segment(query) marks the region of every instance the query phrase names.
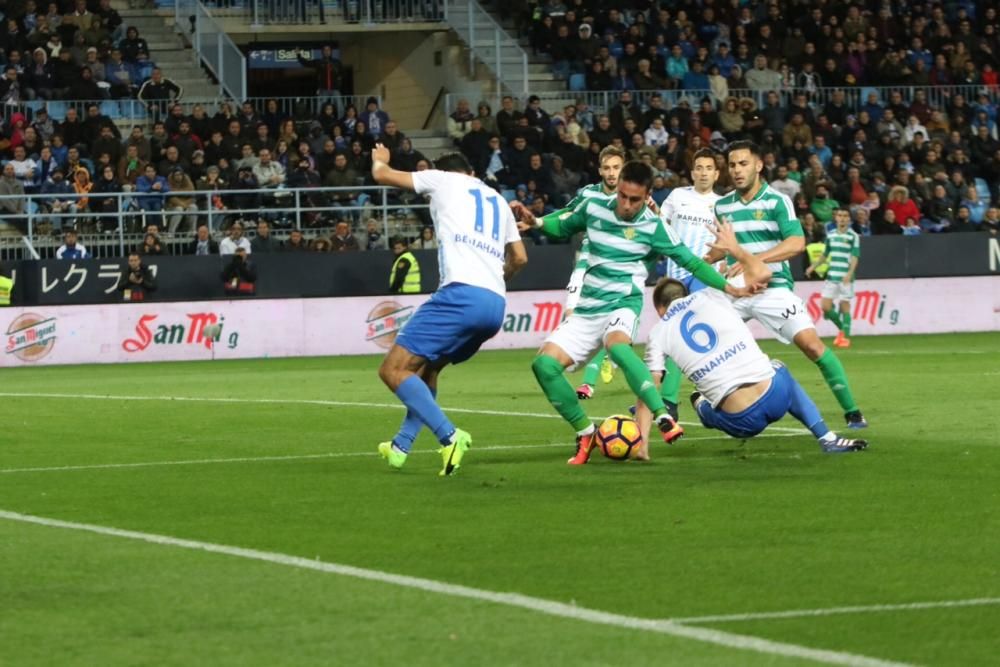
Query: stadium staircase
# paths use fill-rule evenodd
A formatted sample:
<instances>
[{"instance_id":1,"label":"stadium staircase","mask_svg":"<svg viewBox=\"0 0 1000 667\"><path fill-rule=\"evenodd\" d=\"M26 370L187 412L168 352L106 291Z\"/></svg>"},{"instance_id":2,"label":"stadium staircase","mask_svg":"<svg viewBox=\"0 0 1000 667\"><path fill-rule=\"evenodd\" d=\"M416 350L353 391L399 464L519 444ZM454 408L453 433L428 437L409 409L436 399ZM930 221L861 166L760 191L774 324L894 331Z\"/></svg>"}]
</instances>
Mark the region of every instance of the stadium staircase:
<instances>
[{"instance_id":1,"label":"stadium staircase","mask_svg":"<svg viewBox=\"0 0 1000 667\"><path fill-rule=\"evenodd\" d=\"M125 26L135 26L141 37L147 41L150 51L150 60L162 69L165 77L172 80L183 88L185 100L212 100L220 97L220 88L197 63L189 43L184 37L178 35L174 27L174 8L140 9L130 9L126 2L118 1L113 4L121 16ZM115 119L120 126L132 125L133 121L126 118Z\"/></svg>"},{"instance_id":2,"label":"stadium staircase","mask_svg":"<svg viewBox=\"0 0 1000 667\"><path fill-rule=\"evenodd\" d=\"M450 26L470 50L476 61L488 70L490 76L498 79L504 91L524 99L529 93L567 90L567 83L551 73L551 61L547 55L533 55L528 48L528 39L516 37L516 29L512 20L502 21L498 15L485 8L476 0L447 0L447 20ZM525 74L525 60L528 66Z\"/></svg>"}]
</instances>

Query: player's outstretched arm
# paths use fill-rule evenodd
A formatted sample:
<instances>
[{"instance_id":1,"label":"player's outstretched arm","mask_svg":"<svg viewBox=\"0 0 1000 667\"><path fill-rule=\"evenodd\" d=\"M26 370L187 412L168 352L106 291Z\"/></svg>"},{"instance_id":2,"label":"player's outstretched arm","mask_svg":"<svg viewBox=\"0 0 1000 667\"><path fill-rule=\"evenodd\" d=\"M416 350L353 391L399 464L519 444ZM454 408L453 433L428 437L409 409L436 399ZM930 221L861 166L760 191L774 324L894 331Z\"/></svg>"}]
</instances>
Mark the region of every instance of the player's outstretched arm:
<instances>
[{"instance_id":1,"label":"player's outstretched arm","mask_svg":"<svg viewBox=\"0 0 1000 667\"><path fill-rule=\"evenodd\" d=\"M393 169L389 165L391 154L388 148L379 143L372 152L373 163L371 170L372 177L377 184L413 191L414 187L411 173Z\"/></svg>"},{"instance_id":2,"label":"player's outstretched arm","mask_svg":"<svg viewBox=\"0 0 1000 667\"><path fill-rule=\"evenodd\" d=\"M524 243L520 240L508 242L505 249L504 280L508 281L529 263Z\"/></svg>"}]
</instances>

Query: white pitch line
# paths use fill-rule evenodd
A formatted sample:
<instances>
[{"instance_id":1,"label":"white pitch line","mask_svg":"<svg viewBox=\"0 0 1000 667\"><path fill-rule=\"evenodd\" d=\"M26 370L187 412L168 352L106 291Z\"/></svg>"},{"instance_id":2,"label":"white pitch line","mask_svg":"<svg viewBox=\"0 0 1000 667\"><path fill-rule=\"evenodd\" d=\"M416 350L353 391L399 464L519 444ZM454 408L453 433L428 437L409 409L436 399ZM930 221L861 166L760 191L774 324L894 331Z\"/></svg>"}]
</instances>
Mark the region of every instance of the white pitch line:
<instances>
[{"instance_id":1,"label":"white pitch line","mask_svg":"<svg viewBox=\"0 0 1000 667\"><path fill-rule=\"evenodd\" d=\"M1000 605L1000 598L975 598L962 600L924 602L891 604L849 606L812 609L706 616L667 619L673 622L687 624L732 622L760 620L815 617L835 615L903 611Z\"/></svg>"},{"instance_id":2,"label":"white pitch line","mask_svg":"<svg viewBox=\"0 0 1000 667\"><path fill-rule=\"evenodd\" d=\"M0 392L0 397L21 398L41 398L95 400L147 401L166 402L172 401L235 404L265 404L379 408L390 409L404 409L404 405L397 403L355 402L318 399L264 399L221 397L148 396L53 393L13 392ZM561 419L560 415L549 413L506 411L467 408L441 407L444 412L497 416L555 419ZM772 426L767 430L801 434L808 434L807 430L801 428ZM682 425L688 426L701 425L694 422L681 421Z\"/></svg>"},{"instance_id":3,"label":"white pitch line","mask_svg":"<svg viewBox=\"0 0 1000 667\"><path fill-rule=\"evenodd\" d=\"M98 464L0 469L1 474L51 472L172 466L268 462L355 457L374 457L378 452L337 452L295 455L282 455L251 457L218 458ZM517 445L477 446L471 452L547 448L567 448L571 445L565 442L556 443ZM723 435L717 437L707 436L684 437L683 442L724 439ZM676 457L674 461L719 460L720 456L711 457ZM793 437L799 434L787 433L776 433L759 436L761 438ZM418 449L410 454L436 454L436 450ZM754 456L767 457L774 456L767 453L753 453ZM796 458L800 454L788 454L781 458Z\"/></svg>"},{"instance_id":4,"label":"white pitch line","mask_svg":"<svg viewBox=\"0 0 1000 667\"><path fill-rule=\"evenodd\" d=\"M318 561L290 555L211 543L90 524L71 522L0 510L0 519L16 522L72 530L172 547L217 554L377 582L443 595L518 608L557 617L622 628L650 632L707 643L732 649L815 661L820 663L856 667L910 667L905 663L893 662L851 653L819 649L704 628L683 626L674 622L621 615L519 594L498 592L341 564Z\"/></svg>"}]
</instances>

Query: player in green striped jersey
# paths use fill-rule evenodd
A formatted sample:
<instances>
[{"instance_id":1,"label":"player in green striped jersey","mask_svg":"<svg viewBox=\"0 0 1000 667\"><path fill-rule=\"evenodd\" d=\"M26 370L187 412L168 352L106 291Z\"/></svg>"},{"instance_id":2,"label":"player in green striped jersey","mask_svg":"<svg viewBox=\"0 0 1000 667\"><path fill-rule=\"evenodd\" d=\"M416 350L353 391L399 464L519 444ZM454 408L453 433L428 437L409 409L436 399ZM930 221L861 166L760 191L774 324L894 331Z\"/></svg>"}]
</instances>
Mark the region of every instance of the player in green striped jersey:
<instances>
[{"instance_id":1,"label":"player in green striped jersey","mask_svg":"<svg viewBox=\"0 0 1000 667\"><path fill-rule=\"evenodd\" d=\"M571 212L585 200L592 198L604 201L614 200L617 188L619 174L625 162L625 153L615 146L607 146L599 153L599 170L601 182L580 188L573 199L558 214ZM610 383L613 377L614 367L607 355L606 351L602 347L585 366L583 380L576 390L579 399L592 399L597 379L599 375L605 383ZM571 315L579 300L589 257L589 242L584 235L567 289L568 293L564 310L565 317Z\"/></svg>"},{"instance_id":2,"label":"player in green striped jersey","mask_svg":"<svg viewBox=\"0 0 1000 667\"><path fill-rule=\"evenodd\" d=\"M767 289L751 298L738 301L733 304L744 319L755 319L786 343L792 342L818 366L825 380L844 411L847 425L852 428L865 428L867 424L853 397L844 368L838 358L821 340L803 302L792 290L794 282L787 260L803 252L805 246L803 232L788 196L771 189L761 178L762 162L759 147L748 141L736 141L727 148L727 162L735 190L715 203L717 219L734 225L739 242L770 266L773 275ZM741 267L729 258L731 277L741 273ZM718 252L709 253L709 262L723 259Z\"/></svg>"},{"instance_id":3,"label":"player in green striped jersey","mask_svg":"<svg viewBox=\"0 0 1000 667\"><path fill-rule=\"evenodd\" d=\"M806 276L810 276L819 266L828 261L829 267L821 293L821 306L825 318L831 321L839 330L833 346L845 348L850 347L851 323L851 304L854 294L854 280L860 257L860 236L851 229L850 212L844 208L839 208L834 211L835 230L828 234L825 243L824 254L805 270ZM835 305L839 301L839 312Z\"/></svg>"},{"instance_id":4,"label":"player in green striped jersey","mask_svg":"<svg viewBox=\"0 0 1000 667\"><path fill-rule=\"evenodd\" d=\"M643 302L645 280L648 274L646 260L651 256L665 255L690 271L705 284L736 296L748 295L751 289L733 287L716 271L684 246L670 227L662 224L658 216L646 206L653 180L652 168L640 162L628 162L622 170L615 201L604 202L588 198L571 213L551 214L537 220L520 207L522 230L536 225L548 236L563 238L585 230L589 243L590 255L578 306L547 340L532 364L533 371L548 400L577 433L577 449L569 464L585 464L595 444L595 427L582 408L574 390L563 374L565 369L577 366L602 345L623 371L630 388L652 411L665 441L674 442L684 431L668 413L649 371L631 348Z\"/></svg>"}]
</instances>

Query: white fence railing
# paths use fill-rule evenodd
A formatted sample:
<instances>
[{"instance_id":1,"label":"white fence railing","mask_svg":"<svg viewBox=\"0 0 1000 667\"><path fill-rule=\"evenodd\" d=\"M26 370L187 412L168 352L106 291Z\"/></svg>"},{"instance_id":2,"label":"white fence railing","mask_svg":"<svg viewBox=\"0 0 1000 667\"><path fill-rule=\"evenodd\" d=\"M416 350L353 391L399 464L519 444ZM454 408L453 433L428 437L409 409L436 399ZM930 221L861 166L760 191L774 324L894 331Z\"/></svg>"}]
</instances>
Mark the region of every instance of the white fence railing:
<instances>
[{"instance_id":1,"label":"white fence railing","mask_svg":"<svg viewBox=\"0 0 1000 667\"><path fill-rule=\"evenodd\" d=\"M0 260L45 258L53 256L64 231L71 228L78 232L91 255L97 257L121 257L141 243L148 224L157 225L169 253L180 254L192 238L197 227L205 223L215 238L237 220L247 229L262 220L268 221L280 238L293 229L303 230L310 235L328 235L338 222L347 222L355 233L363 233L372 220L384 240L399 234L411 240L419 237L422 228L431 225L428 206L422 198L390 188L358 186L354 188L274 188L179 191L163 193L145 192L34 194L23 197L0 196L0 229L9 232L0 236ZM13 214L6 209L10 201L21 207Z\"/></svg>"},{"instance_id":2,"label":"white fence railing","mask_svg":"<svg viewBox=\"0 0 1000 667\"><path fill-rule=\"evenodd\" d=\"M476 0L443 0L444 18L469 48L469 63L470 71L474 72L477 59L492 71L497 80L499 91L505 89L513 93L528 93L530 88L529 77L528 58L527 54L514 38L510 36Z\"/></svg>"},{"instance_id":3,"label":"white fence railing","mask_svg":"<svg viewBox=\"0 0 1000 667\"><path fill-rule=\"evenodd\" d=\"M276 113L283 118L291 118L297 121L307 122L316 118L327 103L332 103L341 117L348 105L353 105L360 113L364 111L366 102L371 96L341 96L323 97L311 95L303 97L274 97L228 98L224 97L206 98L183 98L179 100L148 103L135 99L112 99L65 101L48 100L23 101L3 107L10 114L20 110L30 120L38 110L45 107L51 119L62 122L69 108L76 108L80 117L85 117L85 109L91 105L97 105L101 113L113 120L125 119L137 122L148 120L154 112L148 107L156 105L155 113L167 113L168 107L179 103L185 114L191 114L195 106L201 106L210 117L217 113L227 104L234 114L239 113L242 102L249 102L258 114L266 113L272 99L276 104ZM374 96L377 101L381 108L381 96Z\"/></svg>"},{"instance_id":4,"label":"white fence railing","mask_svg":"<svg viewBox=\"0 0 1000 667\"><path fill-rule=\"evenodd\" d=\"M880 104L885 105L890 99L891 93L898 91L906 102L912 102L916 90L925 91L927 104L941 110L959 95L963 96L968 104L974 103L981 93L985 93L992 103L1000 102L1000 90L976 85L950 85L941 86L823 87L807 94L807 100L815 108L820 109L833 99L835 92L842 91L851 113L856 113L858 109L866 103L870 94L875 93ZM595 113L608 112L617 104L622 91L565 91L533 93L541 99L542 107L550 112L561 111L561 105L578 100L585 101ZM702 98L714 98L711 90L664 89L654 90L630 91L634 102L645 106L652 94L660 94L667 109L672 108L682 99L687 100L693 110L697 110ZM752 98L761 109L767 101L768 91L744 89L730 89L730 96ZM449 94L445 97L448 113L456 108L459 99L468 99L468 95ZM782 105L787 107L797 90L790 89L777 91ZM498 109L502 94L482 96L494 109ZM523 95L517 101L521 110L526 104L527 95Z\"/></svg>"}]
</instances>

